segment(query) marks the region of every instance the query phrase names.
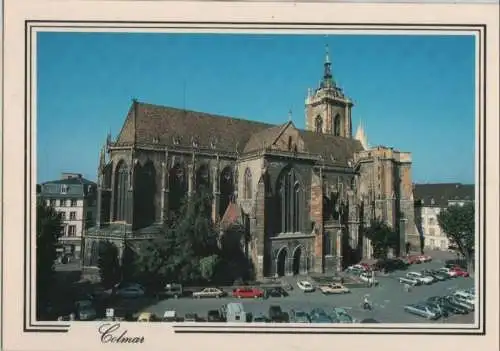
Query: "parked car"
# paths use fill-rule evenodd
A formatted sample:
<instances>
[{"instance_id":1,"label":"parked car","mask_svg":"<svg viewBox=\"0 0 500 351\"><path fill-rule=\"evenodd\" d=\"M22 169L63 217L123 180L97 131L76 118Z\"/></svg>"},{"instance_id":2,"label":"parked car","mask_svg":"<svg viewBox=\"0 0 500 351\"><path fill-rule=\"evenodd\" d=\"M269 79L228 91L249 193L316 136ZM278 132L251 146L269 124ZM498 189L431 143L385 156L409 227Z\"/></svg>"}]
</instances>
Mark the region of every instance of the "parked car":
<instances>
[{"instance_id":1,"label":"parked car","mask_svg":"<svg viewBox=\"0 0 500 351\"><path fill-rule=\"evenodd\" d=\"M345 272L353 274L358 275L362 273L367 271L367 267L366 269L363 265L355 264L357 265L352 265L346 268Z\"/></svg>"},{"instance_id":2,"label":"parked car","mask_svg":"<svg viewBox=\"0 0 500 351\"><path fill-rule=\"evenodd\" d=\"M361 320L361 323L380 323L380 322L372 318L368 318Z\"/></svg>"},{"instance_id":3,"label":"parked car","mask_svg":"<svg viewBox=\"0 0 500 351\"><path fill-rule=\"evenodd\" d=\"M419 264L423 262L417 257L419 256L408 256L407 259L408 264Z\"/></svg>"},{"instance_id":4,"label":"parked car","mask_svg":"<svg viewBox=\"0 0 500 351\"><path fill-rule=\"evenodd\" d=\"M416 272L408 272L405 277L412 278L419 281L423 284L431 284L434 282L434 278L427 276L425 276L420 273Z\"/></svg>"},{"instance_id":5,"label":"parked car","mask_svg":"<svg viewBox=\"0 0 500 351\"><path fill-rule=\"evenodd\" d=\"M176 312L177 311L172 310L168 310L166 311L165 311L163 316L162 321L167 322L174 322L178 321L178 316Z\"/></svg>"},{"instance_id":6,"label":"parked car","mask_svg":"<svg viewBox=\"0 0 500 351\"><path fill-rule=\"evenodd\" d=\"M184 321L187 322L197 322L201 321L199 316L195 313L186 313L184 317Z\"/></svg>"},{"instance_id":7,"label":"parked car","mask_svg":"<svg viewBox=\"0 0 500 351\"><path fill-rule=\"evenodd\" d=\"M398 270L403 270L407 269L408 265L408 263L402 260L403 259L389 259L379 260L374 266L375 269L381 271L390 272Z\"/></svg>"},{"instance_id":8,"label":"parked car","mask_svg":"<svg viewBox=\"0 0 500 351\"><path fill-rule=\"evenodd\" d=\"M131 284L129 285L123 285L119 287L115 290L116 292L116 296L124 298L136 298L143 297L145 294L145 289L141 286L137 284Z\"/></svg>"},{"instance_id":9,"label":"parked car","mask_svg":"<svg viewBox=\"0 0 500 351\"><path fill-rule=\"evenodd\" d=\"M291 310L290 317L290 322L293 323L310 323L310 318L308 314L306 312L297 310Z\"/></svg>"},{"instance_id":10,"label":"parked car","mask_svg":"<svg viewBox=\"0 0 500 351\"><path fill-rule=\"evenodd\" d=\"M398 278L400 283L405 284L407 284L411 286L417 286L422 284L421 281L414 278L409 277L405 276Z\"/></svg>"},{"instance_id":11,"label":"parked car","mask_svg":"<svg viewBox=\"0 0 500 351\"><path fill-rule=\"evenodd\" d=\"M253 318L250 313L246 312L242 303L228 303L226 306L226 312L225 319L227 322L236 323L244 323L249 322L253 320Z\"/></svg>"},{"instance_id":12,"label":"parked car","mask_svg":"<svg viewBox=\"0 0 500 351\"><path fill-rule=\"evenodd\" d=\"M439 319L440 315L437 311L433 310L428 306L425 304L409 304L404 306L404 310L409 313L423 317L427 319L432 320Z\"/></svg>"},{"instance_id":13,"label":"parked car","mask_svg":"<svg viewBox=\"0 0 500 351\"><path fill-rule=\"evenodd\" d=\"M264 315L262 314L258 316L254 316L252 322L255 323L268 323L272 321L267 317Z\"/></svg>"},{"instance_id":14,"label":"parked car","mask_svg":"<svg viewBox=\"0 0 500 351\"><path fill-rule=\"evenodd\" d=\"M371 273L364 272L366 273L361 273L359 277L362 281L367 283L371 285L378 285L378 281L373 277Z\"/></svg>"},{"instance_id":15,"label":"parked car","mask_svg":"<svg viewBox=\"0 0 500 351\"><path fill-rule=\"evenodd\" d=\"M309 312L311 323L333 323L335 322L333 318L327 314L324 310L319 308L314 308L316 309L312 309L310 313Z\"/></svg>"},{"instance_id":16,"label":"parked car","mask_svg":"<svg viewBox=\"0 0 500 351\"><path fill-rule=\"evenodd\" d=\"M447 274L438 271L436 270L427 270L427 269L422 271L422 274L430 276L432 276L435 280L440 281L444 281L450 278L449 277Z\"/></svg>"},{"instance_id":17,"label":"parked car","mask_svg":"<svg viewBox=\"0 0 500 351\"><path fill-rule=\"evenodd\" d=\"M450 269L454 272L455 272L457 277L469 277L470 275L469 273L461 268L457 267L455 267Z\"/></svg>"},{"instance_id":18,"label":"parked car","mask_svg":"<svg viewBox=\"0 0 500 351\"><path fill-rule=\"evenodd\" d=\"M245 287L241 288L235 288L232 293L232 296L236 298L262 298L264 295L264 291L260 289L254 288Z\"/></svg>"},{"instance_id":19,"label":"parked car","mask_svg":"<svg viewBox=\"0 0 500 351\"><path fill-rule=\"evenodd\" d=\"M457 290L459 291L454 292L453 296L458 299L462 300L469 304L474 306L476 301L475 297L463 291Z\"/></svg>"},{"instance_id":20,"label":"parked car","mask_svg":"<svg viewBox=\"0 0 500 351\"><path fill-rule=\"evenodd\" d=\"M452 295L444 297L453 304L456 304L463 307L464 308L466 308L469 312L474 311L474 305L472 305L461 299L453 295Z\"/></svg>"},{"instance_id":21,"label":"parked car","mask_svg":"<svg viewBox=\"0 0 500 351\"><path fill-rule=\"evenodd\" d=\"M269 311L268 315L271 322L280 323L286 322L287 318L279 305L272 305L269 307Z\"/></svg>"},{"instance_id":22,"label":"parked car","mask_svg":"<svg viewBox=\"0 0 500 351\"><path fill-rule=\"evenodd\" d=\"M337 307L335 308L334 309L332 315L331 314L332 319L336 320L340 323L352 323L356 322L354 320L349 314L346 309L338 307Z\"/></svg>"},{"instance_id":23,"label":"parked car","mask_svg":"<svg viewBox=\"0 0 500 351\"><path fill-rule=\"evenodd\" d=\"M149 312L141 312L137 320L137 322L155 322L160 320L153 314L154 313Z\"/></svg>"},{"instance_id":24,"label":"parked car","mask_svg":"<svg viewBox=\"0 0 500 351\"><path fill-rule=\"evenodd\" d=\"M297 281L297 285L302 291L307 293L310 292L314 292L315 290L315 288L310 282L306 281Z\"/></svg>"},{"instance_id":25,"label":"parked car","mask_svg":"<svg viewBox=\"0 0 500 351\"><path fill-rule=\"evenodd\" d=\"M220 298L226 296L226 293L222 290L218 288L204 288L203 290L196 292L193 293L193 298L199 298L197 299L204 298Z\"/></svg>"},{"instance_id":26,"label":"parked car","mask_svg":"<svg viewBox=\"0 0 500 351\"><path fill-rule=\"evenodd\" d=\"M97 317L97 313L94 307L93 306L92 301L88 300L82 300L76 302L76 314L78 319L82 321L89 321L93 320Z\"/></svg>"},{"instance_id":27,"label":"parked car","mask_svg":"<svg viewBox=\"0 0 500 351\"><path fill-rule=\"evenodd\" d=\"M419 255L416 257L420 262L425 263L423 262L428 262L432 261L432 257L429 255L422 254L424 255Z\"/></svg>"},{"instance_id":28,"label":"parked car","mask_svg":"<svg viewBox=\"0 0 500 351\"><path fill-rule=\"evenodd\" d=\"M181 284L171 283L167 283L169 284L166 284L163 290L160 294L162 296L166 298L178 298L183 296L184 295L183 288Z\"/></svg>"},{"instance_id":29,"label":"parked car","mask_svg":"<svg viewBox=\"0 0 500 351\"><path fill-rule=\"evenodd\" d=\"M446 318L449 316L449 312L445 309L441 307L441 305L434 302L428 301L424 302L421 303L424 304L425 304L430 308L437 313L442 317Z\"/></svg>"},{"instance_id":30,"label":"parked car","mask_svg":"<svg viewBox=\"0 0 500 351\"><path fill-rule=\"evenodd\" d=\"M330 284L320 285L319 288L322 293L326 295L331 294L341 294L350 293L350 290L341 284L337 283L328 283Z\"/></svg>"},{"instance_id":31,"label":"parked car","mask_svg":"<svg viewBox=\"0 0 500 351\"><path fill-rule=\"evenodd\" d=\"M225 319L221 314L219 310L209 310L207 314L207 321L210 322L225 322Z\"/></svg>"},{"instance_id":32,"label":"parked car","mask_svg":"<svg viewBox=\"0 0 500 351\"><path fill-rule=\"evenodd\" d=\"M271 287L273 288L268 288L264 289L264 297L286 297L289 295L287 291L281 287Z\"/></svg>"},{"instance_id":33,"label":"parked car","mask_svg":"<svg viewBox=\"0 0 500 351\"><path fill-rule=\"evenodd\" d=\"M449 313L456 314L466 314L469 312L468 309L457 304L455 304L446 299L446 298L438 296L434 296L436 297L431 297L426 301L439 304L441 307Z\"/></svg>"},{"instance_id":34,"label":"parked car","mask_svg":"<svg viewBox=\"0 0 500 351\"><path fill-rule=\"evenodd\" d=\"M443 267L437 270L440 272L442 272L446 274L450 277L453 278L458 276L458 273L455 271L447 267Z\"/></svg>"}]
</instances>

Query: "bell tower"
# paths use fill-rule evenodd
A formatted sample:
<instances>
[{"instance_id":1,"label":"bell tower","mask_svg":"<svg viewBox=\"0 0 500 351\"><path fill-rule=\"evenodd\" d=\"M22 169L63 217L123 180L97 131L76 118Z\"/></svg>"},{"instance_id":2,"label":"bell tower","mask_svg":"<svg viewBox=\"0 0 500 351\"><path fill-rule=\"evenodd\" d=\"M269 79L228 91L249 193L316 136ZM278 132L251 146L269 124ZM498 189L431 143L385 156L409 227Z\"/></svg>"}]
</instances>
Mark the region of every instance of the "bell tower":
<instances>
[{"instance_id":1,"label":"bell tower","mask_svg":"<svg viewBox=\"0 0 500 351\"><path fill-rule=\"evenodd\" d=\"M351 111L353 104L351 100L345 96L341 88L337 86L332 73L332 64L330 58L328 45L326 45L323 77L320 82L319 86L316 90L309 89L305 102L305 120L306 130L348 138L352 138L352 122Z\"/></svg>"}]
</instances>

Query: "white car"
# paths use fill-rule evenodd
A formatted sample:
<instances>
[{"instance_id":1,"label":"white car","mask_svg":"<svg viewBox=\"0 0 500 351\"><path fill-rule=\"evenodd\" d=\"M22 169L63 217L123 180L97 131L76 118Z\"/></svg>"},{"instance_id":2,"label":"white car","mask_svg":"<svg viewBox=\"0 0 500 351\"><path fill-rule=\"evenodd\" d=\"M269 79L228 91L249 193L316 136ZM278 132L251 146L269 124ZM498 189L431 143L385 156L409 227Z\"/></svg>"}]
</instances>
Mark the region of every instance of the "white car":
<instances>
[{"instance_id":1,"label":"white car","mask_svg":"<svg viewBox=\"0 0 500 351\"><path fill-rule=\"evenodd\" d=\"M458 273L446 267L444 267L437 270L440 272L442 272L446 274L451 277L457 277L458 275Z\"/></svg>"},{"instance_id":2,"label":"white car","mask_svg":"<svg viewBox=\"0 0 500 351\"><path fill-rule=\"evenodd\" d=\"M310 282L306 281L297 281L297 285L302 291L307 292L314 292L315 290L315 288Z\"/></svg>"},{"instance_id":3,"label":"white car","mask_svg":"<svg viewBox=\"0 0 500 351\"><path fill-rule=\"evenodd\" d=\"M220 298L225 296L226 294L224 291L218 288L204 288L203 290L196 292L192 293L193 298L199 298L197 299L204 298Z\"/></svg>"},{"instance_id":4,"label":"white car","mask_svg":"<svg viewBox=\"0 0 500 351\"><path fill-rule=\"evenodd\" d=\"M411 286L417 286L422 284L422 282L421 281L414 278L406 277L400 277L399 280L400 283L403 284L407 284Z\"/></svg>"},{"instance_id":5,"label":"white car","mask_svg":"<svg viewBox=\"0 0 500 351\"><path fill-rule=\"evenodd\" d=\"M409 272L405 275L409 278L412 278L419 281L423 284L431 284L434 282L434 278L433 278L429 276L425 276L420 273L416 272Z\"/></svg>"},{"instance_id":6,"label":"white car","mask_svg":"<svg viewBox=\"0 0 500 351\"><path fill-rule=\"evenodd\" d=\"M459 299L463 300L469 304L474 305L476 300L474 296L465 291L461 290L458 290L452 295Z\"/></svg>"},{"instance_id":7,"label":"white car","mask_svg":"<svg viewBox=\"0 0 500 351\"><path fill-rule=\"evenodd\" d=\"M368 283L372 285L378 285L378 281L373 277L371 273L361 273L359 277L362 281Z\"/></svg>"},{"instance_id":8,"label":"white car","mask_svg":"<svg viewBox=\"0 0 500 351\"><path fill-rule=\"evenodd\" d=\"M134 285L130 285L118 288L115 295L125 298L136 298L141 297L145 295L145 292L143 288L139 285L133 284Z\"/></svg>"}]
</instances>

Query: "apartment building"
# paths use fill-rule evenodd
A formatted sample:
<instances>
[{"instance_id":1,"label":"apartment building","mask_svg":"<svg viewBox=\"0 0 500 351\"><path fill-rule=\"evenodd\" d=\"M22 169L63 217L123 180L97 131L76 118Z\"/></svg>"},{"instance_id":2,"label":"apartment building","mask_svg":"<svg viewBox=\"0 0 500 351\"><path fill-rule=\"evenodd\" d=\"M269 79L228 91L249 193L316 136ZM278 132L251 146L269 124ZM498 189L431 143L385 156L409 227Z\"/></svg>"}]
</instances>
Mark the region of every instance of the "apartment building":
<instances>
[{"instance_id":1,"label":"apartment building","mask_svg":"<svg viewBox=\"0 0 500 351\"><path fill-rule=\"evenodd\" d=\"M82 247L83 234L86 228L95 225L97 206L96 200L97 190L97 184L84 178L81 174L75 173L62 173L61 178L57 180L50 181L40 184L39 193L38 195L49 205L53 207L57 212L61 214L62 226L62 231L59 240L60 244L58 248L59 255L69 255L77 259L80 258Z\"/></svg>"},{"instance_id":2,"label":"apartment building","mask_svg":"<svg viewBox=\"0 0 500 351\"><path fill-rule=\"evenodd\" d=\"M415 210L415 220L417 224L417 228L421 236L424 240L424 247L430 249L447 250L449 246L449 241L445 233L441 229L438 222L438 216L440 212L453 205L463 205L469 202L474 202L475 198L475 189L473 184L447 183L436 183L434 184L415 184L414 188Z\"/></svg>"}]
</instances>

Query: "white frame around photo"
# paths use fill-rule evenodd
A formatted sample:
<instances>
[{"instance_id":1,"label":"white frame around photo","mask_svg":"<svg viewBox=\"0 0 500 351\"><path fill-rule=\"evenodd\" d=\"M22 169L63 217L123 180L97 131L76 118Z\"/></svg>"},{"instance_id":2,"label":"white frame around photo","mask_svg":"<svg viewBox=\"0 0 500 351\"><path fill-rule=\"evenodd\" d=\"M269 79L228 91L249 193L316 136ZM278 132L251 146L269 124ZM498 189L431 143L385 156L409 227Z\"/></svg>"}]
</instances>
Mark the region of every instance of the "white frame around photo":
<instances>
[{"instance_id":1,"label":"white frame around photo","mask_svg":"<svg viewBox=\"0 0 500 351\"><path fill-rule=\"evenodd\" d=\"M26 1L4 1L2 153L2 229L0 234L2 239L2 331L3 347L8 350L78 350L102 348L113 349L140 347L174 350L196 349L201 347L222 350L248 350L257 348L328 349L341 346L356 349L379 347L385 350L418 349L425 345L425 349L451 348L458 351L472 348L495 349L497 345L499 294L497 281L499 273L498 181L499 81L498 46L499 38L498 5L408 4L285 3L161 2L111 1L107 2L30 0ZM103 331L111 327L107 322L37 322L34 313L35 283L35 197L37 153L43 152L36 149L36 34L43 31L193 33L294 33L331 35L372 34L474 35L476 44L476 124L475 160L476 236L477 247L475 285L480 297L473 324L453 324L307 325L255 325L199 323L121 323L115 331L125 332L131 343L124 345L103 337Z\"/></svg>"}]
</instances>

